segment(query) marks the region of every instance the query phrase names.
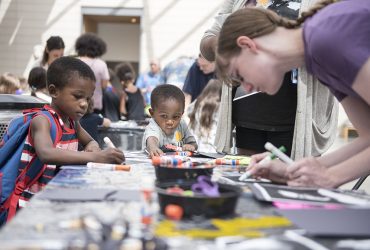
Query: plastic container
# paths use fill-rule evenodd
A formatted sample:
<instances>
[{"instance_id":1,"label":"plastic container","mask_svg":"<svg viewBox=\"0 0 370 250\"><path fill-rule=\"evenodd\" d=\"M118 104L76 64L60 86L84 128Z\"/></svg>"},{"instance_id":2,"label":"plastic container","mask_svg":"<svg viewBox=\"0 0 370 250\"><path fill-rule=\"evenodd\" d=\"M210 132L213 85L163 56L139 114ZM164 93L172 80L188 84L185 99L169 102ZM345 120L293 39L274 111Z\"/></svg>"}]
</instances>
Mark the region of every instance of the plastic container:
<instances>
[{"instance_id":1,"label":"plastic container","mask_svg":"<svg viewBox=\"0 0 370 250\"><path fill-rule=\"evenodd\" d=\"M176 181L180 182L192 180L196 180L198 176L202 175L211 176L213 172L214 167L213 166L205 167L201 166L197 167L185 168L167 167L155 166L155 172L156 178L158 183L167 182L172 182L170 181L176 182Z\"/></svg>"},{"instance_id":2,"label":"plastic container","mask_svg":"<svg viewBox=\"0 0 370 250\"><path fill-rule=\"evenodd\" d=\"M165 209L167 205L172 204L181 206L183 209L183 218L189 218L193 216L203 216L208 218L221 217L225 217L230 216L234 214L238 199L241 193L241 189L239 187L230 185L223 184L219 184L220 197L209 197L201 195L189 196L184 196L179 194L171 193L167 193L166 188L172 187L176 185L185 190L190 190L192 185L196 181L188 181L181 184L175 182L157 183L156 187L156 191L158 195L158 200L160 207L161 214L165 214Z\"/></svg>"}]
</instances>

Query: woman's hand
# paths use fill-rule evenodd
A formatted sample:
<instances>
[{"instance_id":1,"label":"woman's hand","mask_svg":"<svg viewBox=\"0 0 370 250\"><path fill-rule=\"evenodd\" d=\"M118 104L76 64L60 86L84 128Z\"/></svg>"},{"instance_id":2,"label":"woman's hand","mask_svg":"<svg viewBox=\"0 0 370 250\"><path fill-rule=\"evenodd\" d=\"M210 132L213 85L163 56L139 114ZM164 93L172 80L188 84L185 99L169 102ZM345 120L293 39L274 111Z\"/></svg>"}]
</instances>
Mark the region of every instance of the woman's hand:
<instances>
[{"instance_id":1,"label":"woman's hand","mask_svg":"<svg viewBox=\"0 0 370 250\"><path fill-rule=\"evenodd\" d=\"M267 161L261 162L265 157L269 155L268 151L265 153L257 154L252 156L248 170L252 176L256 177L257 178L265 178L271 180L272 182L279 183L284 183L284 184L288 181L288 177L287 172L288 165L279 160Z\"/></svg>"},{"instance_id":2,"label":"woman's hand","mask_svg":"<svg viewBox=\"0 0 370 250\"><path fill-rule=\"evenodd\" d=\"M288 176L289 178L288 185L293 186L317 187L331 188L335 187L334 181L332 176L330 176L328 172L328 168L320 164L316 158L312 157L308 157L293 163L293 164L288 167Z\"/></svg>"}]
</instances>

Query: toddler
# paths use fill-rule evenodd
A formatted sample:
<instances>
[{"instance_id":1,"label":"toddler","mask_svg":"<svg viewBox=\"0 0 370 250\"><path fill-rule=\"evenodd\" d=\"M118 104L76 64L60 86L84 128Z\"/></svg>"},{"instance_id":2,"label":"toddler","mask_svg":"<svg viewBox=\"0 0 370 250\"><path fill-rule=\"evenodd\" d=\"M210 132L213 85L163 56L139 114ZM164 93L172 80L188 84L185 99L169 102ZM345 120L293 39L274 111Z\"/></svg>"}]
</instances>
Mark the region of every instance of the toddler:
<instances>
[{"instance_id":1,"label":"toddler","mask_svg":"<svg viewBox=\"0 0 370 250\"><path fill-rule=\"evenodd\" d=\"M163 155L163 147L168 144L171 144L182 147L183 151L195 151L197 148L196 140L189 130L187 124L182 118L185 106L185 97L182 91L176 86L168 84L164 84L156 87L153 91L151 97L151 108L148 110L152 117L144 133L142 147L147 150L150 157Z\"/></svg>"}]
</instances>

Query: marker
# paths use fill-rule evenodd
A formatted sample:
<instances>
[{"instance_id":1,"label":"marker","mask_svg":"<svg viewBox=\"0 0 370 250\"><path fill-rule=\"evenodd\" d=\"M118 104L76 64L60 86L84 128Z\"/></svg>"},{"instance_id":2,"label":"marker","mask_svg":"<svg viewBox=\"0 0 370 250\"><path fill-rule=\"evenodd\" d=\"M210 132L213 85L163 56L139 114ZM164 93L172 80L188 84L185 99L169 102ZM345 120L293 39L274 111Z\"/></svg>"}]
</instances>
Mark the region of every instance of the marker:
<instances>
[{"instance_id":1,"label":"marker","mask_svg":"<svg viewBox=\"0 0 370 250\"><path fill-rule=\"evenodd\" d=\"M276 158L276 155L273 153L268 155L259 162L256 164L265 164L272 160ZM251 175L251 171L247 171L239 177L239 181L244 181L249 178L252 174ZM283 146L279 147L279 149L280 151L285 152L286 150L284 146Z\"/></svg>"},{"instance_id":2,"label":"marker","mask_svg":"<svg viewBox=\"0 0 370 250\"><path fill-rule=\"evenodd\" d=\"M219 158L215 159L215 164L218 165L231 165L233 166L240 165L240 161L236 159L228 159Z\"/></svg>"},{"instance_id":3,"label":"marker","mask_svg":"<svg viewBox=\"0 0 370 250\"><path fill-rule=\"evenodd\" d=\"M294 163L294 161L288 156L269 142L268 141L265 145L265 149L276 155L280 160L288 164L289 165Z\"/></svg>"},{"instance_id":4,"label":"marker","mask_svg":"<svg viewBox=\"0 0 370 250\"><path fill-rule=\"evenodd\" d=\"M189 151L177 151L175 152L168 152L164 154L167 155L172 155L185 156L189 156L189 157L193 155L193 152Z\"/></svg>"},{"instance_id":5,"label":"marker","mask_svg":"<svg viewBox=\"0 0 370 250\"><path fill-rule=\"evenodd\" d=\"M112 141L109 139L111 138L105 137L103 139L105 143L107 146L107 147L112 148L116 148Z\"/></svg>"},{"instance_id":6,"label":"marker","mask_svg":"<svg viewBox=\"0 0 370 250\"><path fill-rule=\"evenodd\" d=\"M87 168L94 169L106 170L117 171L130 171L131 167L130 165L122 165L112 164L104 163L88 162L87 164Z\"/></svg>"}]
</instances>

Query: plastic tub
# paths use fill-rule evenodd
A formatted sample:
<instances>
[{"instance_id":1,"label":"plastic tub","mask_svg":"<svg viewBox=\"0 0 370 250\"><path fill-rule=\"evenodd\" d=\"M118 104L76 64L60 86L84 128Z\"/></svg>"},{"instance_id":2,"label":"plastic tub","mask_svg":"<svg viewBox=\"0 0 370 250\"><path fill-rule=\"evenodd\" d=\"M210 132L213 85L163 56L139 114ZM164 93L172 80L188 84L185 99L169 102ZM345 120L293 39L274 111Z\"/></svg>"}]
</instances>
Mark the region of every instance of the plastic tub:
<instances>
[{"instance_id":1,"label":"plastic tub","mask_svg":"<svg viewBox=\"0 0 370 250\"><path fill-rule=\"evenodd\" d=\"M221 217L225 217L230 216L234 214L238 199L241 193L241 189L239 187L230 185L223 184L219 184L220 197L210 197L202 195L186 196L178 194L169 193L165 190L170 187L177 186L185 190L191 190L191 185L196 182L195 181L189 181L179 184L175 182L157 183L156 188L158 195L158 200L160 207L160 211L164 215L166 206L170 204L173 204L181 206L183 210L183 218L188 218L194 216L203 216L208 218Z\"/></svg>"}]
</instances>

